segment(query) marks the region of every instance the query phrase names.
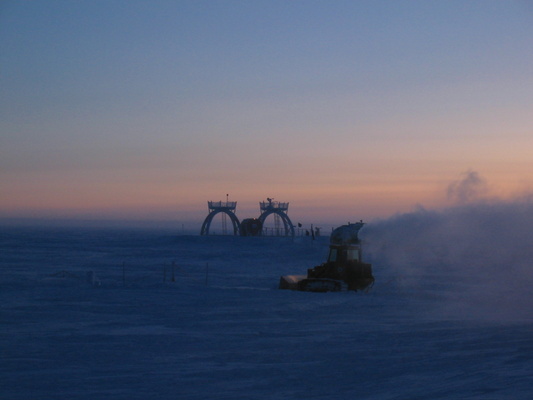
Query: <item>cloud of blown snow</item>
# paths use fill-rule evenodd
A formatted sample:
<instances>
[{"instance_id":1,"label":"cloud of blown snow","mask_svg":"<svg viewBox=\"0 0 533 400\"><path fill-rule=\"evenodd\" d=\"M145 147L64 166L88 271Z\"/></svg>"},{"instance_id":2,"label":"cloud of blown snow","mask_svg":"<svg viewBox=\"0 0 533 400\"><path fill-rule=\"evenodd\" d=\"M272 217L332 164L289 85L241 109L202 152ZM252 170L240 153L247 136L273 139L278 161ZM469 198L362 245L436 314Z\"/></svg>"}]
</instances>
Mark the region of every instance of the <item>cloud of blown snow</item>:
<instances>
[{"instance_id":1,"label":"cloud of blown snow","mask_svg":"<svg viewBox=\"0 0 533 400\"><path fill-rule=\"evenodd\" d=\"M487 192L487 182L475 171L469 170L464 173L462 178L449 184L447 191L448 199L453 201L458 204L465 204L482 198Z\"/></svg>"},{"instance_id":2,"label":"cloud of blown snow","mask_svg":"<svg viewBox=\"0 0 533 400\"><path fill-rule=\"evenodd\" d=\"M383 278L400 282L409 290L439 293L443 297L442 310L451 316L486 319L501 321L533 319L533 224L533 202L530 195L518 199L503 201L482 201L459 205L443 210L429 211L421 208L413 212L394 216L388 219L368 224L362 232L362 236L366 243L365 248L375 266L375 274L390 275ZM461 203L471 200L482 180L476 173L468 173L464 180L450 185L451 191Z\"/></svg>"}]
</instances>

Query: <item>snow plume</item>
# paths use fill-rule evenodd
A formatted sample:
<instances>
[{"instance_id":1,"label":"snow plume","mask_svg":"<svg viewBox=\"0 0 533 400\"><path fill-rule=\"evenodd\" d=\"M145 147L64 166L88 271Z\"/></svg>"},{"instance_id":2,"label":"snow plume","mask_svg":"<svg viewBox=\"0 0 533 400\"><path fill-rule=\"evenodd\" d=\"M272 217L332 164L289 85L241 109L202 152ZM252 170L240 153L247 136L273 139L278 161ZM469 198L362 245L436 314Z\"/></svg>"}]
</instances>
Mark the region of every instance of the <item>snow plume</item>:
<instances>
[{"instance_id":1,"label":"snow plume","mask_svg":"<svg viewBox=\"0 0 533 400\"><path fill-rule=\"evenodd\" d=\"M395 216L388 219L368 224L362 232L367 254L373 263L377 289L382 283L384 289L389 285L416 296L426 295L440 299L439 308L449 318L476 318L501 322L531 320L533 315L533 202L530 196L518 200L476 203L460 205L442 211L429 211L421 209L414 212ZM471 194L471 183L475 188L479 181L477 175L473 173L468 175L465 180L451 186L460 199L468 199Z\"/></svg>"},{"instance_id":2,"label":"snow plume","mask_svg":"<svg viewBox=\"0 0 533 400\"><path fill-rule=\"evenodd\" d=\"M469 170L462 175L464 175L462 179L451 183L448 187L447 193L448 195L448 199L460 204L465 204L480 199L487 191L487 185L485 180L475 171Z\"/></svg>"}]
</instances>

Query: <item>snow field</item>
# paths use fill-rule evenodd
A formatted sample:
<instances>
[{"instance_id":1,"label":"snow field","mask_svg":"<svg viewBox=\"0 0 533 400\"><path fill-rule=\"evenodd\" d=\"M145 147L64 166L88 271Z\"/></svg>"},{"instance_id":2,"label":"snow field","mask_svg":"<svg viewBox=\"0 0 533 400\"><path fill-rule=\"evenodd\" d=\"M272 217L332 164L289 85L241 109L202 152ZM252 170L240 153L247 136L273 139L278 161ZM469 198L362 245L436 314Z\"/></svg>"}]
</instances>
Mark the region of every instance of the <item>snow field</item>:
<instances>
[{"instance_id":1,"label":"snow field","mask_svg":"<svg viewBox=\"0 0 533 400\"><path fill-rule=\"evenodd\" d=\"M402 275L384 254L373 253L379 246L369 229L367 256L373 261L377 285L368 293L306 293L277 290L279 275L301 273L326 259L328 238L312 241L308 239L177 236L170 232L105 230L47 230L15 229L2 234L0 347L2 351L0 398L9 399L326 399L530 399L533 394L533 324L527 312L514 313L512 318L488 318L486 314L477 315L479 297L467 295L476 285L476 279L443 285L443 264L413 266ZM92 283L87 281L87 271L94 272ZM499 314L507 307L500 305Z\"/></svg>"}]
</instances>

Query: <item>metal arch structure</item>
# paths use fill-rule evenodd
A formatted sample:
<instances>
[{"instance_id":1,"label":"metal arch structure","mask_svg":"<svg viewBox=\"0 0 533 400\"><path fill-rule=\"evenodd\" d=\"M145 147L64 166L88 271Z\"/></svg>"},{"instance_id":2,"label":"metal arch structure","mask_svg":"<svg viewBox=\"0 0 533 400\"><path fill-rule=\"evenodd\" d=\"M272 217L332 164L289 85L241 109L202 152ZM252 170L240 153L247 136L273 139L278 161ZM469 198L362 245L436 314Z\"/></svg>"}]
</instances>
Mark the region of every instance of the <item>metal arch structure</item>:
<instances>
[{"instance_id":1,"label":"metal arch structure","mask_svg":"<svg viewBox=\"0 0 533 400\"><path fill-rule=\"evenodd\" d=\"M209 211L210 211L208 215L204 221L201 228L201 235L209 235L209 231L211 223L213 219L216 215L220 213L224 213L228 215L232 223L234 235L239 235L240 229L240 224L239 220L235 214L234 211L236 207L236 202L208 202Z\"/></svg>"},{"instance_id":2,"label":"metal arch structure","mask_svg":"<svg viewBox=\"0 0 533 400\"><path fill-rule=\"evenodd\" d=\"M239 235L240 223L236 215L232 211L226 210L215 210L210 212L204 221L202 225L201 231L201 235L209 235L210 225L215 215L219 213L224 213L229 216L233 226L234 235Z\"/></svg>"},{"instance_id":3,"label":"metal arch structure","mask_svg":"<svg viewBox=\"0 0 533 400\"><path fill-rule=\"evenodd\" d=\"M291 221L287 214L289 203L273 202L273 199L267 198L268 202L260 202L260 206L261 214L258 219L259 219L264 227L265 219L272 214L278 215L281 219L283 221L285 233L286 236L295 236L294 226Z\"/></svg>"}]
</instances>

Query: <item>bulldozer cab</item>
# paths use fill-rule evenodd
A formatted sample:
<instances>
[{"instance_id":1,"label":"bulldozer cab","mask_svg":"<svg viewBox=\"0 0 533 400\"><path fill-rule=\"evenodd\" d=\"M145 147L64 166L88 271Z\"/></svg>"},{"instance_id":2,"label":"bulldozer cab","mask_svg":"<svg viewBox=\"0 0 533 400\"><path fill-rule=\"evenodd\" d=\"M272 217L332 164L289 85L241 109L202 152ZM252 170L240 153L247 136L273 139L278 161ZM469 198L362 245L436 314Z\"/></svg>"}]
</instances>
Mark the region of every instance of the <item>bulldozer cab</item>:
<instances>
[{"instance_id":1,"label":"bulldozer cab","mask_svg":"<svg viewBox=\"0 0 533 400\"><path fill-rule=\"evenodd\" d=\"M361 262L361 248L358 246L346 246L331 245L329 251L328 262L335 263L357 262Z\"/></svg>"}]
</instances>

